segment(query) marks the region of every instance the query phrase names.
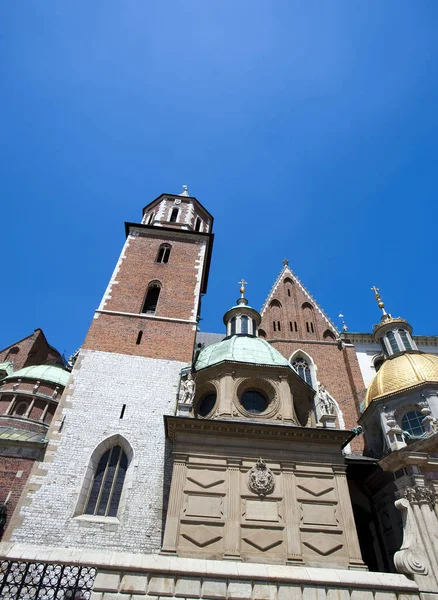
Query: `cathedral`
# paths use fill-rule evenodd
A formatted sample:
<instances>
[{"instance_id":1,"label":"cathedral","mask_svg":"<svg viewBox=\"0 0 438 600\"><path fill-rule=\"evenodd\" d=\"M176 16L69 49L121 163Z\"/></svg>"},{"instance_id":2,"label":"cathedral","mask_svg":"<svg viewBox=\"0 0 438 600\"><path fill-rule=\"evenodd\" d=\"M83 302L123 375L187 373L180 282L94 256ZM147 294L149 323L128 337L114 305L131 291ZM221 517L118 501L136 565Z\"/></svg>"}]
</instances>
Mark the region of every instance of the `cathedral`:
<instances>
[{"instance_id":1,"label":"cathedral","mask_svg":"<svg viewBox=\"0 0 438 600\"><path fill-rule=\"evenodd\" d=\"M126 241L81 348L66 362L39 330L0 351L0 599L147 600L438 600L438 336L415 336L407 319L389 314L378 289L373 287L377 324L366 334L337 329L285 260L260 311L253 307L243 278L236 286L236 303L224 309L222 333L199 332L201 296L206 293L213 245L213 215L185 188L181 194L162 194L143 209L141 223L126 223Z\"/></svg>"}]
</instances>

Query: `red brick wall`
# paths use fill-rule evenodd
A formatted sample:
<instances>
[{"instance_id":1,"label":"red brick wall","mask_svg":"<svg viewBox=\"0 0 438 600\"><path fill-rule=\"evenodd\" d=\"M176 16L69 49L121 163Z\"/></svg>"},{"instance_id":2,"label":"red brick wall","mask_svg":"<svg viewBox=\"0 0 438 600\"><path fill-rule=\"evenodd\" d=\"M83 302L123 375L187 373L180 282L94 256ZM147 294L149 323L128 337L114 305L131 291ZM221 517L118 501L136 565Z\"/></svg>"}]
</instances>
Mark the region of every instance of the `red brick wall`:
<instances>
[{"instance_id":1,"label":"red brick wall","mask_svg":"<svg viewBox=\"0 0 438 600\"><path fill-rule=\"evenodd\" d=\"M162 285L155 316L187 320L192 320L195 303L195 290L197 282L199 254L202 242L175 240L164 234L161 238L141 236L131 239L118 273L116 277L117 284L113 285L110 293L111 297L105 303L102 309L113 311L137 314L141 313L149 282L159 281ZM175 321L163 321L150 318L105 314L101 314L93 320L83 346L83 348L188 362L191 360L195 335L194 323L183 323ZM167 243L172 245L169 262L165 264L155 263L159 248L162 243ZM140 345L135 344L139 331L144 331ZM197 309L199 298L196 298Z\"/></svg>"},{"instance_id":2,"label":"red brick wall","mask_svg":"<svg viewBox=\"0 0 438 600\"><path fill-rule=\"evenodd\" d=\"M49 346L41 329L36 329L32 334L20 341L0 351L0 362L7 360L13 361L15 371L22 369L23 367L42 364L48 361L55 362L60 362L60 355L57 350ZM18 348L18 352L14 351Z\"/></svg>"},{"instance_id":3,"label":"red brick wall","mask_svg":"<svg viewBox=\"0 0 438 600\"><path fill-rule=\"evenodd\" d=\"M35 461L31 459L6 457L2 456L0 460L0 502L5 502L9 492L11 492L7 507L7 523L3 531L5 531L15 509L23 489L28 478L33 465ZM17 477L18 471L22 471L21 477Z\"/></svg>"},{"instance_id":4,"label":"red brick wall","mask_svg":"<svg viewBox=\"0 0 438 600\"><path fill-rule=\"evenodd\" d=\"M267 340L288 360L294 352L300 349L311 356L317 368L317 379L337 401L342 411L347 430L356 427L359 416L359 405L365 394L365 387L354 347L340 347L327 336L334 330L318 309L317 305L309 299L297 282L288 277L285 281L280 282L268 304L274 300L273 306L268 306L263 315L260 327L267 333ZM353 451L362 450L362 439L357 437L352 443ZM281 322L281 331L273 330L273 320ZM275 301L280 302L281 308L277 307ZM296 321L298 331L294 331ZM310 324L307 332L306 322ZM290 327L292 321L292 332ZM313 333L311 326L313 322Z\"/></svg>"}]
</instances>

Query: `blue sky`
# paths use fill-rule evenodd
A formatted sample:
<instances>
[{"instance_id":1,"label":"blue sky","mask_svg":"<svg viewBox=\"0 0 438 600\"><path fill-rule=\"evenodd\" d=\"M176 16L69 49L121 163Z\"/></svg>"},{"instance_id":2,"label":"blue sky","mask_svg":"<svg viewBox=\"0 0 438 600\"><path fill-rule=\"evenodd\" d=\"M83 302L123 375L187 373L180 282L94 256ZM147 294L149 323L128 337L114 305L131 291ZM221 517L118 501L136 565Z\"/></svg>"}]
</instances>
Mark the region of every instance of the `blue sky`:
<instances>
[{"instance_id":1,"label":"blue sky","mask_svg":"<svg viewBox=\"0 0 438 600\"><path fill-rule=\"evenodd\" d=\"M162 192L179 192L183 183L214 214L216 238L208 293L203 302L202 331L222 331L222 315L238 296L237 280L246 278L250 303L260 308L281 268L284 257L333 320L343 311L351 331L369 331L379 315L369 286L378 285L390 312L408 318L417 334L438 334L436 265L438 78L437 2L432 1L324 1L266 0L96 1L65 1L3 2L0 7L0 185L3 263L1 348L42 326L50 342L68 355L81 344L124 241L123 221L139 221L142 207Z\"/></svg>"}]
</instances>

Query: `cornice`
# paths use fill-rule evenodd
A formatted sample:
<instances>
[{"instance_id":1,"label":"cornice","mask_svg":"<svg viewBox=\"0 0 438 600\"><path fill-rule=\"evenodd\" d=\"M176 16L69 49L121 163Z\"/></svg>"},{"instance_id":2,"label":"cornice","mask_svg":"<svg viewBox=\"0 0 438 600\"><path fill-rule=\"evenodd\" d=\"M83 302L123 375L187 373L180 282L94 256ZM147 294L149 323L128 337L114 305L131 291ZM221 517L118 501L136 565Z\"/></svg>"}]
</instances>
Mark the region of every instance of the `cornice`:
<instances>
[{"instance_id":1,"label":"cornice","mask_svg":"<svg viewBox=\"0 0 438 600\"><path fill-rule=\"evenodd\" d=\"M174 442L177 433L190 433L194 435L209 433L218 434L225 436L244 436L248 438L271 440L293 440L297 442L303 442L318 441L338 446L343 444L351 435L352 431L326 428L314 428L277 424L256 423L252 421L197 419L192 418L166 415L164 417L167 437Z\"/></svg>"}]
</instances>

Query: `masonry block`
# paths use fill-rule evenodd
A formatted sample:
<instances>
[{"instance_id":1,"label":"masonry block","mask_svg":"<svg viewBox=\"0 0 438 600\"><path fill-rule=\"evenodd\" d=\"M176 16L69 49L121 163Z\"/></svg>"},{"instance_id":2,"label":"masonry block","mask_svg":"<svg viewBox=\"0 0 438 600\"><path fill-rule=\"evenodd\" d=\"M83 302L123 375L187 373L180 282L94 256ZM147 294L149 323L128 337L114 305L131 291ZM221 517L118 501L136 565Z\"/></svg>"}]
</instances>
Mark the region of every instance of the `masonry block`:
<instances>
[{"instance_id":1,"label":"masonry block","mask_svg":"<svg viewBox=\"0 0 438 600\"><path fill-rule=\"evenodd\" d=\"M128 593L146 594L147 586L147 575L142 575L127 574L123 576L120 589L121 592Z\"/></svg>"},{"instance_id":2,"label":"masonry block","mask_svg":"<svg viewBox=\"0 0 438 600\"><path fill-rule=\"evenodd\" d=\"M252 587L251 583L235 581L229 583L228 588L228 598L231 600L251 600L252 596Z\"/></svg>"},{"instance_id":3,"label":"masonry block","mask_svg":"<svg viewBox=\"0 0 438 600\"><path fill-rule=\"evenodd\" d=\"M175 596L180 597L199 598L201 595L201 582L199 579L185 578L179 578L176 583Z\"/></svg>"},{"instance_id":4,"label":"masonry block","mask_svg":"<svg viewBox=\"0 0 438 600\"><path fill-rule=\"evenodd\" d=\"M205 598L218 599L226 597L227 585L226 581L218 579L204 579L202 586L202 597Z\"/></svg>"},{"instance_id":5,"label":"masonry block","mask_svg":"<svg viewBox=\"0 0 438 600\"><path fill-rule=\"evenodd\" d=\"M96 576L94 585L93 590L99 592L118 592L119 588L120 580L120 575L121 574L107 571L99 571Z\"/></svg>"},{"instance_id":6,"label":"masonry block","mask_svg":"<svg viewBox=\"0 0 438 600\"><path fill-rule=\"evenodd\" d=\"M150 580L148 588L148 594L155 594L159 596L174 596L175 586L174 578L172 577L153 576Z\"/></svg>"},{"instance_id":7,"label":"masonry block","mask_svg":"<svg viewBox=\"0 0 438 600\"><path fill-rule=\"evenodd\" d=\"M267 582L261 583L262 582L254 584L252 596L253 600L277 600L277 585L272 585Z\"/></svg>"}]
</instances>

